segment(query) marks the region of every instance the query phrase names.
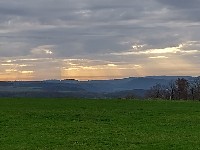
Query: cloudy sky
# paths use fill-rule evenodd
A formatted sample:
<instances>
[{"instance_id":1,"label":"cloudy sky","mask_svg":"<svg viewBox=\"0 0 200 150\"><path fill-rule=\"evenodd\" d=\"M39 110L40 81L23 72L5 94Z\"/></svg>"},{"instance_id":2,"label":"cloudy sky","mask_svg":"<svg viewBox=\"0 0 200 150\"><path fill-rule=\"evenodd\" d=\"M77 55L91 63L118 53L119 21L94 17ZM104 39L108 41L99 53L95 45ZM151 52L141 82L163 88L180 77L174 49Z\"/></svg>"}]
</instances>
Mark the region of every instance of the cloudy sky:
<instances>
[{"instance_id":1,"label":"cloudy sky","mask_svg":"<svg viewBox=\"0 0 200 150\"><path fill-rule=\"evenodd\" d=\"M0 80L34 80L75 78L80 80L95 79L107 79L134 76L161 75L187 75L198 76L200 72L200 0L33 0L0 0Z\"/></svg>"}]
</instances>

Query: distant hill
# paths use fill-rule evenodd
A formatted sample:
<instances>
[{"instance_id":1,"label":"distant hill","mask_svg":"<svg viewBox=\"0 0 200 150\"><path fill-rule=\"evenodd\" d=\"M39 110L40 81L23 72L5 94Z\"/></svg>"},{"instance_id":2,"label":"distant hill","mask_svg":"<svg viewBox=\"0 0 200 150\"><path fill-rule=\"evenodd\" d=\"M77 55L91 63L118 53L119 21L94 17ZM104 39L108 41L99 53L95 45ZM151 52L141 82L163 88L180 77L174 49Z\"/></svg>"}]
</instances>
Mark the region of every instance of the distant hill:
<instances>
[{"instance_id":1,"label":"distant hill","mask_svg":"<svg viewBox=\"0 0 200 150\"><path fill-rule=\"evenodd\" d=\"M170 81L175 80L178 78L184 78L188 80L193 80L195 77L187 76L149 76L145 77L131 77L122 79L106 80L100 80L80 81L71 79L69 80L56 80L34 81L20 81L8 82L0 81L0 97L75 97L94 98L117 97L119 98L134 95L139 97L143 97L148 89L149 89L156 84L168 85Z\"/></svg>"}]
</instances>

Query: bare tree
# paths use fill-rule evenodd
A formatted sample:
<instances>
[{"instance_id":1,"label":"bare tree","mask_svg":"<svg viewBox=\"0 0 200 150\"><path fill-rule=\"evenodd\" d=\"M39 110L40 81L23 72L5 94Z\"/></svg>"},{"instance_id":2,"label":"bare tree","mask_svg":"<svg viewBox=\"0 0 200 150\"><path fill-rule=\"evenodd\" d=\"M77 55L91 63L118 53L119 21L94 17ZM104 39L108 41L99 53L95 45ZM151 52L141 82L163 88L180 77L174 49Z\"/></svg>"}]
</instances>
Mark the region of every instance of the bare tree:
<instances>
[{"instance_id":1,"label":"bare tree","mask_svg":"<svg viewBox=\"0 0 200 150\"><path fill-rule=\"evenodd\" d=\"M182 99L187 100L188 98L188 94L189 84L188 80L187 80L183 78L179 78L175 81L176 89L176 95L177 99Z\"/></svg>"},{"instance_id":2,"label":"bare tree","mask_svg":"<svg viewBox=\"0 0 200 150\"><path fill-rule=\"evenodd\" d=\"M192 83L189 84L189 89L190 93L189 94L193 101L194 99L195 101L195 85Z\"/></svg>"},{"instance_id":3,"label":"bare tree","mask_svg":"<svg viewBox=\"0 0 200 150\"><path fill-rule=\"evenodd\" d=\"M174 81L170 81L168 88L169 94L169 98L170 100L174 100L175 98L176 86Z\"/></svg>"},{"instance_id":4,"label":"bare tree","mask_svg":"<svg viewBox=\"0 0 200 150\"><path fill-rule=\"evenodd\" d=\"M151 87L151 88L147 94L147 97L152 98L161 98L165 99L166 97L166 87L159 84L154 85L156 86Z\"/></svg>"},{"instance_id":5,"label":"bare tree","mask_svg":"<svg viewBox=\"0 0 200 150\"><path fill-rule=\"evenodd\" d=\"M194 80L189 82L187 79L182 78L178 78L178 79L174 81L172 80L169 84L168 86L157 84L151 88L147 94L147 97L150 98L157 98L164 99L175 100L173 99L181 100L179 99L186 100L188 99L193 100L199 100L200 102L200 77L196 77Z\"/></svg>"},{"instance_id":6,"label":"bare tree","mask_svg":"<svg viewBox=\"0 0 200 150\"><path fill-rule=\"evenodd\" d=\"M193 101L195 99L200 101L200 77L196 77L198 78L195 78L193 82L191 84L190 89Z\"/></svg>"}]
</instances>

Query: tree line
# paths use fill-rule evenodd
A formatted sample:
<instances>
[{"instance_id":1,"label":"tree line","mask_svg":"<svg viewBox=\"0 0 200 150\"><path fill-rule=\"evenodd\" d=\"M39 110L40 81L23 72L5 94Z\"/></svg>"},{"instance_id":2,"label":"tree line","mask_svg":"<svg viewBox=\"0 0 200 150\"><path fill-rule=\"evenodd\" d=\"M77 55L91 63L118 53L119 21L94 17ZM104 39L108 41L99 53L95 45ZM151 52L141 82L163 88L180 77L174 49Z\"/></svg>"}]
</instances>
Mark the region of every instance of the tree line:
<instances>
[{"instance_id":1,"label":"tree line","mask_svg":"<svg viewBox=\"0 0 200 150\"><path fill-rule=\"evenodd\" d=\"M196 77L193 81L190 81L184 78L179 78L174 81L172 81L167 85L156 84L155 86L151 87L151 88L147 93L147 97L150 98L162 99L175 100L199 100L200 102L200 77Z\"/></svg>"}]
</instances>

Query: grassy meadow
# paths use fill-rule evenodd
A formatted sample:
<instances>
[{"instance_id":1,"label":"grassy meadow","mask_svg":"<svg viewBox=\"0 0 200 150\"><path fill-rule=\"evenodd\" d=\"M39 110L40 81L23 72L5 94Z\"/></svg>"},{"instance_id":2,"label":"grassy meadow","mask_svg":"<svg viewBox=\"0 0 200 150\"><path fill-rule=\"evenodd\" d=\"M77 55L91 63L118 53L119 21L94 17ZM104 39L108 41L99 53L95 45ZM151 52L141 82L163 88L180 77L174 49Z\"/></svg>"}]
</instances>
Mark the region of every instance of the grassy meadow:
<instances>
[{"instance_id":1,"label":"grassy meadow","mask_svg":"<svg viewBox=\"0 0 200 150\"><path fill-rule=\"evenodd\" d=\"M0 99L0 149L5 150L36 150L57 150L83 150L81 149L90 150L100 149L105 150L116 150L151 149L153 150L170 149L200 149L200 102L176 101L150 101L128 100L108 100L64 99L36 99L8 98L6 99Z\"/></svg>"}]
</instances>

